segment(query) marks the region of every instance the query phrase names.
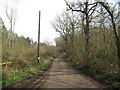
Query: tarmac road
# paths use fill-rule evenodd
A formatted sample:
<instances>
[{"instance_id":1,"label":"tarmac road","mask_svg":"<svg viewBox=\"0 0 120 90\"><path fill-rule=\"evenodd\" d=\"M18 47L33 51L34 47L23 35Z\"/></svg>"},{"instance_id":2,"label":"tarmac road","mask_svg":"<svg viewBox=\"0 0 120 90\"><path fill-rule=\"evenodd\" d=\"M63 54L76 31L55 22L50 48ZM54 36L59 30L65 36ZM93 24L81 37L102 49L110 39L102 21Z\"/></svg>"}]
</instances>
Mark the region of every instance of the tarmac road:
<instances>
[{"instance_id":1,"label":"tarmac road","mask_svg":"<svg viewBox=\"0 0 120 90\"><path fill-rule=\"evenodd\" d=\"M63 55L60 55L59 57L55 59L53 63L49 72L50 72L47 76L47 80L45 82L42 86L42 88L106 88L102 85L101 85L97 82L93 80L93 79L86 76L82 74L77 72L77 71L74 70L65 63L63 59L62 60Z\"/></svg>"}]
</instances>

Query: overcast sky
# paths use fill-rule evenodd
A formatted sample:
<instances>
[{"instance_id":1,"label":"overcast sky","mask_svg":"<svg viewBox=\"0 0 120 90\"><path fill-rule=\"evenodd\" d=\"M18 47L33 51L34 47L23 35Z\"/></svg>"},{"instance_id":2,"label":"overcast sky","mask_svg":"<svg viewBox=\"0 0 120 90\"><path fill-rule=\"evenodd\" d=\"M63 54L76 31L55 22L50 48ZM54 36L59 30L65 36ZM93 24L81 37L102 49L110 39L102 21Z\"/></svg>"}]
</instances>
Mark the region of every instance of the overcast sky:
<instances>
[{"instance_id":1,"label":"overcast sky","mask_svg":"<svg viewBox=\"0 0 120 90\"><path fill-rule=\"evenodd\" d=\"M13 7L17 9L17 18L15 27L15 31L19 36L22 35L26 37L30 37L31 38L35 41L37 41L38 31L38 15L40 9L41 12L41 31L40 36L41 34L40 38L41 42L48 41L50 42L53 41L55 37L59 36L59 33L55 32L55 31L52 27L51 22L55 19L56 15L61 13L66 7L66 5L64 1L65 0L0 0L0 15L4 21L7 28L9 28L9 22L7 18L6 19L5 10L5 6L7 5L11 7ZM66 0L69 1L71 0ZM109 0L111 1L113 0Z\"/></svg>"},{"instance_id":2,"label":"overcast sky","mask_svg":"<svg viewBox=\"0 0 120 90\"><path fill-rule=\"evenodd\" d=\"M18 13L15 27L15 31L18 35L22 35L26 37L28 36L34 40L35 41L37 41L38 29L38 25L39 9L41 12L41 34L40 32L41 37L41 39L40 37L41 42L46 41L53 41L54 38L58 36L59 33L55 32L55 31L52 27L51 22L53 21L57 14L59 14L65 9L66 5L64 1L65 0L0 0L0 15L3 19L7 28L9 28L9 22L6 17L5 12L5 8L6 4L11 7L11 6L17 9L17 13Z\"/></svg>"}]
</instances>

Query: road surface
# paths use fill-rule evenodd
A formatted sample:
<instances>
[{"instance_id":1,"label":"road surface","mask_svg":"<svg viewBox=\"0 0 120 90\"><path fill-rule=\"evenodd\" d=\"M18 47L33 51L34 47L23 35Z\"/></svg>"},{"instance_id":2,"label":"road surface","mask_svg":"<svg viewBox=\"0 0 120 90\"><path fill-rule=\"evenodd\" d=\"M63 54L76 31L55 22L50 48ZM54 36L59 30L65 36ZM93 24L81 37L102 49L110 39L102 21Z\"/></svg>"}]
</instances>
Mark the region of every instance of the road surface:
<instances>
[{"instance_id":1,"label":"road surface","mask_svg":"<svg viewBox=\"0 0 120 90\"><path fill-rule=\"evenodd\" d=\"M48 76L47 74L47 80L42 86L42 88L105 88L105 87L101 85L97 82L90 78L84 75L77 72L70 67L64 62L62 58L63 56L64 55L60 55L59 57L55 59L53 63L49 72L50 72Z\"/></svg>"}]
</instances>

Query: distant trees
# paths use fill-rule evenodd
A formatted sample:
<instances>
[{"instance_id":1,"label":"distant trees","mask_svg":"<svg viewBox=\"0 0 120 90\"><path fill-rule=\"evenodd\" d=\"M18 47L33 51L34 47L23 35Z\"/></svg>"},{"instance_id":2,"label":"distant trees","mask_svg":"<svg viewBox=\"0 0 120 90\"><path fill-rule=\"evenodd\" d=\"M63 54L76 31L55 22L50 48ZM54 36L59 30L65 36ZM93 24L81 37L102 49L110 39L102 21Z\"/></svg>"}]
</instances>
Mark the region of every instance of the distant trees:
<instances>
[{"instance_id":1,"label":"distant trees","mask_svg":"<svg viewBox=\"0 0 120 90\"><path fill-rule=\"evenodd\" d=\"M60 45L61 43L62 47L66 47L64 48L66 51L67 52L71 52L71 54L74 54L72 52L74 52L74 44L75 34L77 30L78 27L79 29L79 23L78 25L79 18L77 16L73 15L74 14L70 11L71 12L63 12L63 14L61 16L57 17L57 18L52 24L56 31L59 32L61 37L59 38L56 38L56 45ZM63 41L65 44L65 45L62 43ZM61 38L61 41L60 39ZM69 48L71 49L68 49Z\"/></svg>"},{"instance_id":2,"label":"distant trees","mask_svg":"<svg viewBox=\"0 0 120 90\"><path fill-rule=\"evenodd\" d=\"M63 49L65 47L64 43L65 45L65 42L63 38L61 37L57 37L56 39L55 37L55 42L57 47L61 47L62 45Z\"/></svg>"},{"instance_id":3,"label":"distant trees","mask_svg":"<svg viewBox=\"0 0 120 90\"><path fill-rule=\"evenodd\" d=\"M24 36L20 36L20 37L16 34L14 34L11 30L11 32L8 30L7 29L5 26L3 21L1 17L0 18L0 32L2 32L2 48L3 54L2 52L3 56L3 61L11 59L11 57L13 57L20 54L25 51L28 49L26 48L32 47L30 46L34 43L33 42L29 37L25 38ZM16 44L15 42L14 44L14 48L11 48L9 46L9 38L8 40L10 33L12 33L14 38L16 40ZM13 51L12 49L13 49L15 50ZM11 42L12 43L13 45L13 42ZM11 52L12 50L13 52Z\"/></svg>"},{"instance_id":4,"label":"distant trees","mask_svg":"<svg viewBox=\"0 0 120 90\"><path fill-rule=\"evenodd\" d=\"M14 30L17 17L17 10L14 8L7 5L6 4L5 13L6 11L6 17L8 18L10 29L9 30L8 39L7 37L9 44L9 48L13 49L12 50L13 52L13 50L15 46L14 47L15 43L15 38L13 34L14 34Z\"/></svg>"}]
</instances>

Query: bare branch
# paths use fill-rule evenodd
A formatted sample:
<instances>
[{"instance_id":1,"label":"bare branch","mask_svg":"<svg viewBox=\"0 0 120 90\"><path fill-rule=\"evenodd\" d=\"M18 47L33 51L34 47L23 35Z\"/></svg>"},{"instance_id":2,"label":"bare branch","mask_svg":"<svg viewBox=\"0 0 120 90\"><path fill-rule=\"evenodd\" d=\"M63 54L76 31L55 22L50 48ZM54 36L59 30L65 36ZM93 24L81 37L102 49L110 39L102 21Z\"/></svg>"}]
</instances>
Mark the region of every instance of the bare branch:
<instances>
[{"instance_id":1,"label":"bare branch","mask_svg":"<svg viewBox=\"0 0 120 90\"><path fill-rule=\"evenodd\" d=\"M93 14L96 8L92 9L94 10L88 15L91 16Z\"/></svg>"},{"instance_id":2,"label":"bare branch","mask_svg":"<svg viewBox=\"0 0 120 90\"><path fill-rule=\"evenodd\" d=\"M79 9L79 10L74 9L69 5L71 4L67 4L69 3L65 0L66 4L69 8L68 10L72 10L73 11L85 13L85 11L83 11Z\"/></svg>"},{"instance_id":3,"label":"bare branch","mask_svg":"<svg viewBox=\"0 0 120 90\"><path fill-rule=\"evenodd\" d=\"M94 10L96 10L92 8L95 8L97 6L98 2L96 3L95 4L95 5L91 7L88 11L88 13L93 9Z\"/></svg>"},{"instance_id":4,"label":"bare branch","mask_svg":"<svg viewBox=\"0 0 120 90\"><path fill-rule=\"evenodd\" d=\"M9 7L11 8L8 8L7 4L5 10L6 11L6 15L9 21L10 25L10 31L11 29L14 33L14 28L16 20L17 13L15 8L11 7L13 8Z\"/></svg>"}]
</instances>

